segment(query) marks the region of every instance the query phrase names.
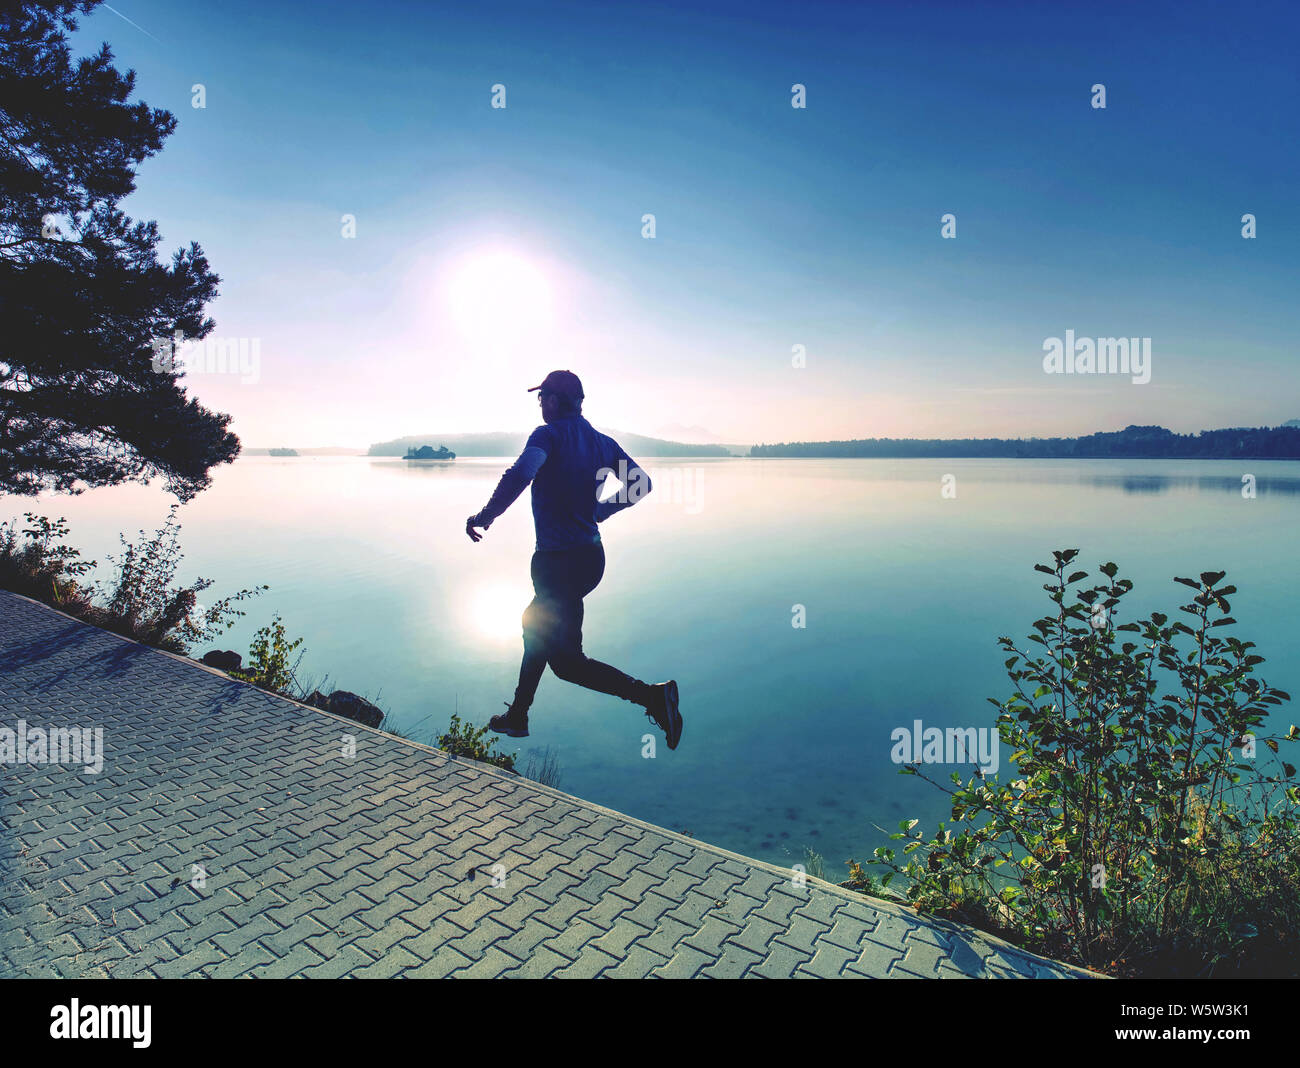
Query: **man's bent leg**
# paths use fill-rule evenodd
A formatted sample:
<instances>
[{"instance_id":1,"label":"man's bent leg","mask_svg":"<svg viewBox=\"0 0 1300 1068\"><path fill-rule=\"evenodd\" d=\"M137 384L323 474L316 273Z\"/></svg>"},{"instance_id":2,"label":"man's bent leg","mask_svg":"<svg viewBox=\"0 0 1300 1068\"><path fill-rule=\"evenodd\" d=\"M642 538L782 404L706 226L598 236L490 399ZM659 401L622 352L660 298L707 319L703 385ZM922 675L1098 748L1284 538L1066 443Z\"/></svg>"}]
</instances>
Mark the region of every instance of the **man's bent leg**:
<instances>
[{"instance_id":1,"label":"man's bent leg","mask_svg":"<svg viewBox=\"0 0 1300 1068\"><path fill-rule=\"evenodd\" d=\"M570 596L552 603L557 616L553 630L554 639L548 657L552 670L561 679L596 691L619 697L644 707L649 698L650 686L606 663L586 657L582 649L582 625L585 613L581 596Z\"/></svg>"},{"instance_id":2,"label":"man's bent leg","mask_svg":"<svg viewBox=\"0 0 1300 1068\"><path fill-rule=\"evenodd\" d=\"M556 568L554 585L557 595L551 603L555 612L549 656L549 663L557 677L592 690L613 695L645 707L650 695L650 686L610 665L587 657L582 651L582 630L585 613L583 597L594 589L603 575L605 561L603 546L596 544L575 549L555 558L561 566Z\"/></svg>"},{"instance_id":3,"label":"man's bent leg","mask_svg":"<svg viewBox=\"0 0 1300 1068\"><path fill-rule=\"evenodd\" d=\"M580 649L576 651L570 649L551 653L549 660L552 669L559 678L596 691L612 695L645 707L650 699L651 687L644 682L634 678L610 665L587 657Z\"/></svg>"},{"instance_id":4,"label":"man's bent leg","mask_svg":"<svg viewBox=\"0 0 1300 1068\"><path fill-rule=\"evenodd\" d=\"M548 595L542 607L548 612L545 629L548 661L556 675L562 679L595 691L609 694L639 705L654 722L663 729L670 749L676 748L681 735L682 721L678 708L677 683L673 681L653 686L630 676L611 665L587 657L582 650L583 597L598 585L604 570L603 546L597 545L576 550L534 556L534 583L539 592L545 589Z\"/></svg>"}]
</instances>

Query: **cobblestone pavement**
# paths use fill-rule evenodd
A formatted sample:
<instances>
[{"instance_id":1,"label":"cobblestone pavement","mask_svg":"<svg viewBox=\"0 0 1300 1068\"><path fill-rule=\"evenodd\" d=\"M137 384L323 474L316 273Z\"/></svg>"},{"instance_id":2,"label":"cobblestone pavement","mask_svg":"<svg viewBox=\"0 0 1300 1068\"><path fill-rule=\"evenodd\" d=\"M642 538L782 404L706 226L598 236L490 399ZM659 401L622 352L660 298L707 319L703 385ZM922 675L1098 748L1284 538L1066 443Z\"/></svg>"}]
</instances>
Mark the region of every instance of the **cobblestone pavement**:
<instances>
[{"instance_id":1,"label":"cobblestone pavement","mask_svg":"<svg viewBox=\"0 0 1300 1068\"><path fill-rule=\"evenodd\" d=\"M687 838L504 772L388 735L272 695L195 664L83 624L34 602L0 590L0 728L103 727L104 763L98 775L69 764L0 764L0 975L59 977L412 976L445 977L1071 977L1091 974L1034 956L969 928L920 918L902 907L867 900L816 879L796 887L791 872ZM348 735L355 739L355 758L342 755Z\"/></svg>"}]
</instances>

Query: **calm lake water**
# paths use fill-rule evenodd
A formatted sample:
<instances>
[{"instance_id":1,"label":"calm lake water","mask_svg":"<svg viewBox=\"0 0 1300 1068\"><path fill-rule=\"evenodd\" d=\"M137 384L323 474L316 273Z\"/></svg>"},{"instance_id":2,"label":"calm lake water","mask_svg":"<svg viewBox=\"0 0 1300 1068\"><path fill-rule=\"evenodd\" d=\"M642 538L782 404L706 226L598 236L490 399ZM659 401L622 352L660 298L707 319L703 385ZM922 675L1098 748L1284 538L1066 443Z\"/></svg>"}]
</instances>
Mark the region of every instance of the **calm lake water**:
<instances>
[{"instance_id":1,"label":"calm lake water","mask_svg":"<svg viewBox=\"0 0 1300 1068\"><path fill-rule=\"evenodd\" d=\"M1224 569L1241 591L1233 602L1237 634L1257 642L1266 680L1293 693L1298 689L1295 532L1300 513L1300 463L1171 461L753 460L648 461L655 492L602 526L608 562L605 580L587 601L585 644L588 653L649 681L679 680L685 728L680 749L643 759L641 736L653 728L637 707L545 676L531 716L532 737L505 741L522 755L548 745L559 757L562 790L779 865L803 861L806 846L825 856L827 877L842 878L846 857L864 858L903 817L920 817L927 828L947 815L942 794L891 763L891 731L920 720L928 727L992 726L995 711L985 698L1009 695L997 635L1021 637L1051 605L1032 566L1059 548L1080 548L1082 569L1113 559L1136 584L1129 611L1174 610L1183 600L1172 576ZM527 494L475 545L463 533L464 518L483 506L508 458L414 465L393 458L252 458L217 470L213 487L182 509L183 580L213 578L212 597L266 582L271 588L218 646L246 653L253 631L278 613L306 651L300 674L369 696L392 714L397 726L426 741L445 727L452 710L481 725L512 696L519 656L519 615L532 593L527 580L532 531ZM154 487L121 487L68 498L0 501L0 518L31 510L70 519L71 543L102 563L124 533L161 526L170 500ZM1242 475L1257 478L1255 499L1242 496ZM940 494L945 475L955 476L955 499ZM791 626L795 605L804 605L806 627ZM1294 722L1298 714L1284 705L1278 721Z\"/></svg>"}]
</instances>

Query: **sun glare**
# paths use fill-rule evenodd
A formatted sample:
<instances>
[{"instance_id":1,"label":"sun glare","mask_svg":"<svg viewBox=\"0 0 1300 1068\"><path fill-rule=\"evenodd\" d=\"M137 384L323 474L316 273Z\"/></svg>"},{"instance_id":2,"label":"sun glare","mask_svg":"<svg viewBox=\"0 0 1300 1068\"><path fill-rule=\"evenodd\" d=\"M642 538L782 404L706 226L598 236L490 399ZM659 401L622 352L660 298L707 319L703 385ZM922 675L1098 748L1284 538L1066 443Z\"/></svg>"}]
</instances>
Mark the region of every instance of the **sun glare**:
<instances>
[{"instance_id":1,"label":"sun glare","mask_svg":"<svg viewBox=\"0 0 1300 1068\"><path fill-rule=\"evenodd\" d=\"M506 250L476 253L454 265L448 276L445 294L449 316L457 331L470 342L489 347L507 346L536 340L550 331L554 317L554 289L543 270L522 256Z\"/></svg>"},{"instance_id":2,"label":"sun glare","mask_svg":"<svg viewBox=\"0 0 1300 1068\"><path fill-rule=\"evenodd\" d=\"M474 627L482 637L501 640L519 638L522 629L521 618L524 609L532 597L532 589L519 584L495 583L475 590L469 603L470 617Z\"/></svg>"}]
</instances>

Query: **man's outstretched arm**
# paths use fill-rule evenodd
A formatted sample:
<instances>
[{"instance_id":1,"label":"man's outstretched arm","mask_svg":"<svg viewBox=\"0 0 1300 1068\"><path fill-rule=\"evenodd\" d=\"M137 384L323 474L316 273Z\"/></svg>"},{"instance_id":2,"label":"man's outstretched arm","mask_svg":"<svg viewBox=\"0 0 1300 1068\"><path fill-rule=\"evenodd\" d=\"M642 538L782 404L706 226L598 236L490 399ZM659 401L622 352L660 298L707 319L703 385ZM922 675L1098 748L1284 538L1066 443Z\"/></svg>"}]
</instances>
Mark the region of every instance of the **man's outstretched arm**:
<instances>
[{"instance_id":1,"label":"man's outstretched arm","mask_svg":"<svg viewBox=\"0 0 1300 1068\"><path fill-rule=\"evenodd\" d=\"M507 510L534 478L547 458L547 451L539 445L533 444L531 440L514 464L504 472L490 499L481 511L466 521L466 533L476 543L483 535L474 529L480 527L486 530L496 518Z\"/></svg>"}]
</instances>

